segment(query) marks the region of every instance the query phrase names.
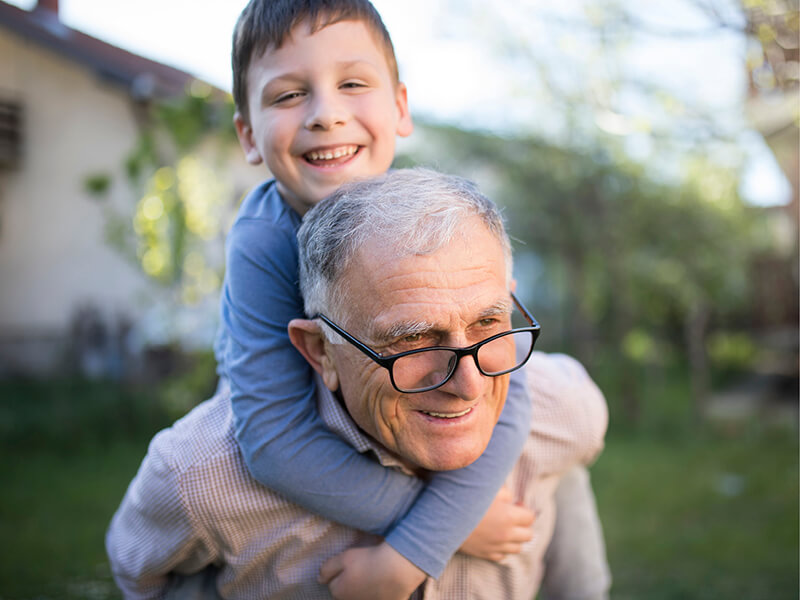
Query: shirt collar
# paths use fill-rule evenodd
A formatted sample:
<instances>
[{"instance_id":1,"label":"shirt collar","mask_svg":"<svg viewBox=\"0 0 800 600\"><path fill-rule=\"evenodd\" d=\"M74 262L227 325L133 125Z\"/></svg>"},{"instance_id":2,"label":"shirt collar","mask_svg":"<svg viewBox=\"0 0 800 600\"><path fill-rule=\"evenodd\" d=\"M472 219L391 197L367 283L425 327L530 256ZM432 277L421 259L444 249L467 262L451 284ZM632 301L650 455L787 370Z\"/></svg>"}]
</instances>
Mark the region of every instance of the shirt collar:
<instances>
[{"instance_id":1,"label":"shirt collar","mask_svg":"<svg viewBox=\"0 0 800 600\"><path fill-rule=\"evenodd\" d=\"M413 470L408 463L382 445L358 427L342 404L332 392L327 388L318 374L314 373L317 392L318 410L324 422L330 430L336 433L356 449L360 453L372 452L382 466L390 468L397 468L408 474L415 474Z\"/></svg>"}]
</instances>

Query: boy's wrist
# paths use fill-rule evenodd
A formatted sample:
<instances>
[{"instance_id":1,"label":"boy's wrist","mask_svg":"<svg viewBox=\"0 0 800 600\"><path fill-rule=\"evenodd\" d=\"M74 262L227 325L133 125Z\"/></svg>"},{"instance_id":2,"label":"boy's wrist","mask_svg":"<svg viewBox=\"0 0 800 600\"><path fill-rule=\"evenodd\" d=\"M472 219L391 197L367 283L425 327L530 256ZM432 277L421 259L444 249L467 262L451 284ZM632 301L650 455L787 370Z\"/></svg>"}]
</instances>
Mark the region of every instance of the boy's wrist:
<instances>
[{"instance_id":1,"label":"boy's wrist","mask_svg":"<svg viewBox=\"0 0 800 600\"><path fill-rule=\"evenodd\" d=\"M427 574L385 541L377 547L377 552L380 564L389 566L389 570L392 574L392 578L410 594L420 586L427 579Z\"/></svg>"}]
</instances>

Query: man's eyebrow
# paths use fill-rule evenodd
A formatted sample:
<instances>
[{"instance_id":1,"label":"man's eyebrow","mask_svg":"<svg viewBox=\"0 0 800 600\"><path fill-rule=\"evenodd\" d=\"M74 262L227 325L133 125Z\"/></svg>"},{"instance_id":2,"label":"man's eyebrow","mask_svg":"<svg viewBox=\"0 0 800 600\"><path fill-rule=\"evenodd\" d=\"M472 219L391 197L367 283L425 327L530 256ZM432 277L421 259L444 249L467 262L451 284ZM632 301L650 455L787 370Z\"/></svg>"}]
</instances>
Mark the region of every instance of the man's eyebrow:
<instances>
[{"instance_id":1,"label":"man's eyebrow","mask_svg":"<svg viewBox=\"0 0 800 600\"><path fill-rule=\"evenodd\" d=\"M435 325L426 321L408 321L393 324L388 328L384 330L377 330L373 331L370 337L375 344L388 343L410 335L423 334L438 330ZM485 308L478 314L478 319L510 314L513 309L512 303L508 300L499 300L492 305Z\"/></svg>"},{"instance_id":2,"label":"man's eyebrow","mask_svg":"<svg viewBox=\"0 0 800 600\"><path fill-rule=\"evenodd\" d=\"M510 314L513 310L513 305L510 300L504 300L499 300L479 313L479 318L485 318L494 316Z\"/></svg>"},{"instance_id":3,"label":"man's eyebrow","mask_svg":"<svg viewBox=\"0 0 800 600\"><path fill-rule=\"evenodd\" d=\"M393 324L388 328L384 330L374 330L371 337L376 343L388 343L406 336L426 333L434 329L434 325L425 321L408 321Z\"/></svg>"}]
</instances>

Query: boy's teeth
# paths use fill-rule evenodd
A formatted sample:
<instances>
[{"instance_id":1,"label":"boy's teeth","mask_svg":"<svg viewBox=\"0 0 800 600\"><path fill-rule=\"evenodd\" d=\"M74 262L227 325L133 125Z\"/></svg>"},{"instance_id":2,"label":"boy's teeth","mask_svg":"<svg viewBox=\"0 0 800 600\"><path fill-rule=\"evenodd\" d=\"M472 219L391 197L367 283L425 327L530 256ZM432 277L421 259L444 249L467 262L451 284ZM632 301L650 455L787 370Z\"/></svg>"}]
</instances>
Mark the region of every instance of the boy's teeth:
<instances>
[{"instance_id":1,"label":"boy's teeth","mask_svg":"<svg viewBox=\"0 0 800 600\"><path fill-rule=\"evenodd\" d=\"M354 154L357 150L357 146L348 146L344 147L341 147L334 150L316 151L311 151L306 154L307 158L311 160L331 160Z\"/></svg>"},{"instance_id":2,"label":"boy's teeth","mask_svg":"<svg viewBox=\"0 0 800 600\"><path fill-rule=\"evenodd\" d=\"M430 411L420 411L426 414L436 417L443 418L456 418L464 415L470 412L471 408L467 408L464 411L456 413L441 413Z\"/></svg>"}]
</instances>

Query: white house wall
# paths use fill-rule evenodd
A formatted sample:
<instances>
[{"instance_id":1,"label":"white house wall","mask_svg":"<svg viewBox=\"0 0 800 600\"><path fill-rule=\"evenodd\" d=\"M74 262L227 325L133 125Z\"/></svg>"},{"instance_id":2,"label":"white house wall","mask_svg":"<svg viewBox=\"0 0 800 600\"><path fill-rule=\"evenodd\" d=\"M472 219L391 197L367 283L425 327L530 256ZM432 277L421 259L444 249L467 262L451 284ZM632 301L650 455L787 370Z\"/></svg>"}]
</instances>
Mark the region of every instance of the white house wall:
<instances>
[{"instance_id":1,"label":"white house wall","mask_svg":"<svg viewBox=\"0 0 800 600\"><path fill-rule=\"evenodd\" d=\"M71 319L81 305L99 306L105 319L124 314L136 318L144 307L151 288L135 268L104 243L104 220L98 201L83 190L86 175L103 171L116 175L117 185L111 190L110 201L127 202L120 175L123 159L134 143L136 130L129 99L123 90L102 81L82 67L0 29L0 98L21 102L23 113L23 159L18 169L0 172L0 374L19 371L49 371L62 360Z\"/></svg>"}]
</instances>

